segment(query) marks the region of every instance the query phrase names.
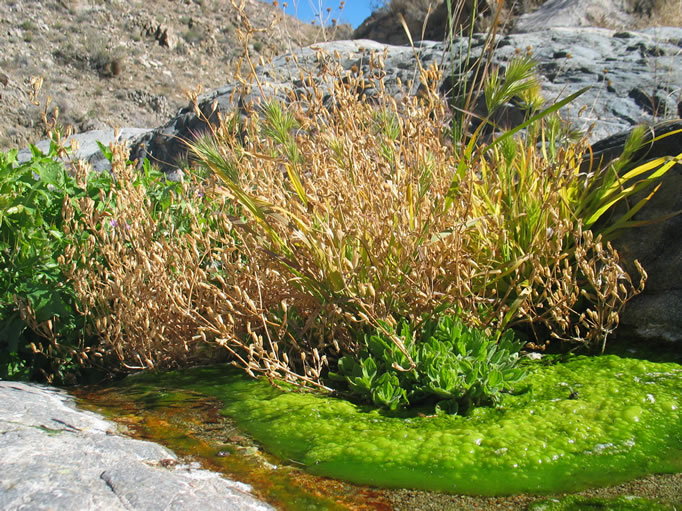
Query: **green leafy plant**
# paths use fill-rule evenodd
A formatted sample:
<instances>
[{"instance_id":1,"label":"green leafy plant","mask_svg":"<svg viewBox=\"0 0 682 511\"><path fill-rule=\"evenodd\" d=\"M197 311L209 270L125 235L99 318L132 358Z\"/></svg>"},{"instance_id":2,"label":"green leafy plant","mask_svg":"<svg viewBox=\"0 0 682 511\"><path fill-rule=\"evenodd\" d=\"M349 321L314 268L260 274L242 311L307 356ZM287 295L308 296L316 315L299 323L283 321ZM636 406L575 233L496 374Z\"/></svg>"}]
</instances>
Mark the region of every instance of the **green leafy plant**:
<instances>
[{"instance_id":1,"label":"green leafy plant","mask_svg":"<svg viewBox=\"0 0 682 511\"><path fill-rule=\"evenodd\" d=\"M398 324L397 331L383 321L373 334L366 335L363 349L355 356L343 356L338 363L338 371L330 373L330 378L346 385L351 395L379 406L394 410L410 405L435 404L436 410L454 414L467 412L472 406L497 403L501 392L510 390L527 375L525 371L517 366L522 342L516 340L512 331L508 330L497 339L488 335L481 329L467 327L460 319L450 315L424 321L420 327L414 328L406 320ZM399 349L393 340L396 335L400 336L407 353ZM410 358L415 364L410 370Z\"/></svg>"},{"instance_id":2,"label":"green leafy plant","mask_svg":"<svg viewBox=\"0 0 682 511\"><path fill-rule=\"evenodd\" d=\"M112 184L106 173L92 180L87 188L81 188L73 177L68 174L62 163L56 160L57 148L54 143L47 155L32 146L32 159L19 165L16 150L0 155L0 377L38 377L41 373L62 375L77 364L68 354L61 361L38 355L39 341L59 331L62 345L66 351L81 344L85 323L76 316L77 301L72 288L65 283L65 277L58 259L74 238L63 231L62 208L64 201L86 196L97 197L100 189L105 190ZM37 323L43 325L39 331L32 331L24 312L30 309Z\"/></svg>"},{"instance_id":3,"label":"green leafy plant","mask_svg":"<svg viewBox=\"0 0 682 511\"><path fill-rule=\"evenodd\" d=\"M84 167L68 168L57 156L64 148L53 142L47 154L32 146L32 158L23 163L18 163L16 150L0 155L0 377L42 379L64 383L74 377L83 365L82 354L88 352L99 340L90 333L89 323L93 318L81 314L83 303L68 278L69 273L81 264L80 257L88 252L98 259L102 247L95 244L87 232L72 227L83 215L84 207L97 213L99 227L107 231L125 230L130 227L117 213L121 205L117 200L116 191L121 185L110 172L90 172ZM181 187L178 183L167 182L163 174L145 162L141 171L134 176L135 186L142 188L146 194L152 214L158 216L169 215L174 230L181 234L188 231L187 202L174 200ZM114 156L110 149L100 144L102 152L111 161ZM65 266L65 255L75 253L71 267Z\"/></svg>"}]
</instances>

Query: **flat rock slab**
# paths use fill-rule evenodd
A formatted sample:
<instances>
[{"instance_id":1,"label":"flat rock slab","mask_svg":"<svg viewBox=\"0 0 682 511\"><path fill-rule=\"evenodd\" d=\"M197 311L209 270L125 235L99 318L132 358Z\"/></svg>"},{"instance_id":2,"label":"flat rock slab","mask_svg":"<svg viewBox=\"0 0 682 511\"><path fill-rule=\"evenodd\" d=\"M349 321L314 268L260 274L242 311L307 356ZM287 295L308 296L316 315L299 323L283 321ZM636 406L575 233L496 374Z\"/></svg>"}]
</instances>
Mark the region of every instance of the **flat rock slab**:
<instances>
[{"instance_id":1,"label":"flat rock slab","mask_svg":"<svg viewBox=\"0 0 682 511\"><path fill-rule=\"evenodd\" d=\"M0 381L0 510L128 510L269 510L273 508L252 496L248 485L228 480L216 473L179 463L173 453L160 445L117 435L114 424L93 413L79 410L75 406L73 398L63 391L43 385Z\"/></svg>"},{"instance_id":2,"label":"flat rock slab","mask_svg":"<svg viewBox=\"0 0 682 511\"><path fill-rule=\"evenodd\" d=\"M99 148L98 142L108 147L113 142L124 142L130 139L135 139L150 131L149 129L141 128L128 128L119 129L117 133L114 129L102 130L94 130L83 133L75 134L70 137L65 141L65 145L69 146L72 141L77 141L79 148L77 152L73 155L73 160L79 159L87 161L95 171L111 170L111 165ZM31 159L32 154L30 149L22 149L16 157L20 164ZM44 139L34 145L44 153L48 153L50 146L50 140Z\"/></svg>"}]
</instances>

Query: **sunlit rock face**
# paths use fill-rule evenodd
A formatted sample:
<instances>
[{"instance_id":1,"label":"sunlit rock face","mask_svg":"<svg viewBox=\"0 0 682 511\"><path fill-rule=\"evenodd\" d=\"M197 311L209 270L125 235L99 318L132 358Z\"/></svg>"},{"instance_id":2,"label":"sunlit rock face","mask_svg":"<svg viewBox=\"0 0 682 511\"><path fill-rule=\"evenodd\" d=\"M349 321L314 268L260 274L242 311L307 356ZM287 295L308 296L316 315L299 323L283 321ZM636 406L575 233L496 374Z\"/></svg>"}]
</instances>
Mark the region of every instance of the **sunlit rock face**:
<instances>
[{"instance_id":1,"label":"sunlit rock face","mask_svg":"<svg viewBox=\"0 0 682 511\"><path fill-rule=\"evenodd\" d=\"M5 510L32 509L71 510L118 510L143 509L151 511L193 509L267 511L273 508L250 495L248 485L228 480L215 473L182 464L171 451L157 444L116 435L116 425L93 413L77 409L73 398L59 389L42 385L1 381L0 386L0 424L2 471L0 475L0 508Z\"/></svg>"},{"instance_id":2,"label":"sunlit rock face","mask_svg":"<svg viewBox=\"0 0 682 511\"><path fill-rule=\"evenodd\" d=\"M658 28L635 32L624 32L589 27L585 28L555 28L532 33L500 35L493 56L493 64L503 67L515 56L528 53L538 62L537 69L543 94L548 105L586 87L590 89L562 110L562 117L572 122L577 129L590 130L590 140L594 142L637 125L679 116L681 98L676 88L682 80L679 52L682 48L682 28ZM458 71L468 49L468 40L460 37L451 48L447 43L428 41L420 43L416 47L384 45L370 40L335 41L295 50L296 60L290 55L282 55L269 64L255 67L262 89L255 86L245 93L237 93L240 83L232 82L201 97L198 103L202 114L214 123L218 113L243 108L247 105L274 99L287 100L289 89L302 94L305 88L300 78L301 70L310 76L327 98L334 85L334 78L320 76L321 64L318 60L318 48L331 57L338 51L342 72L363 73L369 84L363 92L367 97L376 94L376 75L370 71L370 55L385 55L381 76L389 93L395 96L418 93L417 58L425 68L436 62L444 72L440 90L445 97L452 93L454 81L467 78ZM133 146L132 157L140 159L147 156L168 169L187 150L183 140L192 140L207 127L190 104L166 124L142 136ZM485 34L475 34L472 41L472 57L480 56L484 45ZM411 89L405 85L414 80Z\"/></svg>"}]
</instances>

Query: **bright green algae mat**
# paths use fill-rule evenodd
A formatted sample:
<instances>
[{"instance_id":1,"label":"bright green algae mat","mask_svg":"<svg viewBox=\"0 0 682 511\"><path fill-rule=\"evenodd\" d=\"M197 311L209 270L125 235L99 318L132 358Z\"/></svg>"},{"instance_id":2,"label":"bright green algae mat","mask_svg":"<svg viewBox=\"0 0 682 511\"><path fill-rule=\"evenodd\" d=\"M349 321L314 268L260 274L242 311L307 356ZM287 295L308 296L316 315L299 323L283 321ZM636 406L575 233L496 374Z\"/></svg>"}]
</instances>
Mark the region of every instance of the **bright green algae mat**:
<instances>
[{"instance_id":1,"label":"bright green algae mat","mask_svg":"<svg viewBox=\"0 0 682 511\"><path fill-rule=\"evenodd\" d=\"M251 380L227 368L203 368L130 378L128 382L194 390L219 398L226 405L222 412L236 419L238 425L280 458L304 464L310 472L362 484L391 487L405 487L480 495L501 495L525 492L536 493L577 491L590 487L611 485L651 473L682 473L682 366L675 363L657 363L609 355L597 357L578 356L564 363L530 365L527 390L517 395L506 395L498 408L477 408L470 416L400 417L332 397L279 390L262 381Z\"/></svg>"}]
</instances>

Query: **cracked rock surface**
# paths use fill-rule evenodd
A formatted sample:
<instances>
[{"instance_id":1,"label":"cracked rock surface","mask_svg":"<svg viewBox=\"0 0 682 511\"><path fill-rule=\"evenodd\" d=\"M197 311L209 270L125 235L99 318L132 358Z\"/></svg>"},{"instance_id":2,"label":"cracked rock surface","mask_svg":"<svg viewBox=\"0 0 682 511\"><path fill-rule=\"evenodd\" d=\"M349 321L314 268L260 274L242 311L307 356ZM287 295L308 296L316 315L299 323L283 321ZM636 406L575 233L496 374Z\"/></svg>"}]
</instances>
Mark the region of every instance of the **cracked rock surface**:
<instances>
[{"instance_id":1,"label":"cracked rock surface","mask_svg":"<svg viewBox=\"0 0 682 511\"><path fill-rule=\"evenodd\" d=\"M157 444L119 436L115 432L115 425L93 413L79 410L75 407L73 398L63 391L42 385L0 381L0 510L146 510L268 510L273 508L252 496L248 485L228 480L213 472L174 462L177 458L171 451Z\"/></svg>"},{"instance_id":2,"label":"cracked rock surface","mask_svg":"<svg viewBox=\"0 0 682 511\"><path fill-rule=\"evenodd\" d=\"M493 55L493 63L504 68L518 54L530 54L536 62L541 90L548 106L586 87L584 94L562 109L562 117L582 132L588 130L592 143L642 124L650 124L682 115L682 28L657 27L639 31L622 32L590 27L569 28L557 27L531 33L501 35ZM436 62L445 72L439 88L443 96L451 98L453 84L450 72L458 67L468 51L468 39L460 38L453 44L452 55L448 43L423 41L414 50L408 46L391 46L368 40L334 41L295 50L295 59L285 55L277 57L270 64L257 66L255 71L263 88L262 93L256 88L241 94L239 82L233 81L199 98L199 107L203 116L215 122L218 112L225 113L274 99L287 100L289 88L300 95L306 93L299 72L311 75L317 87L331 102L334 79L321 73L329 60L318 56L317 48L329 56L338 52L343 73L362 72L368 86L361 92L370 99L377 91L377 76L372 70L372 54L383 57L385 66L380 74L388 93L394 97L418 93L418 79L408 90L398 86L398 81L405 85L416 77L417 55L424 69ZM191 105L180 110L170 121L132 141L132 157L141 161L145 157L168 170L184 157L186 146L181 140L192 140L208 128ZM484 49L485 34L474 34L471 52L477 58ZM518 124L520 113L510 104L506 114L512 124ZM464 79L455 72L456 80Z\"/></svg>"}]
</instances>

